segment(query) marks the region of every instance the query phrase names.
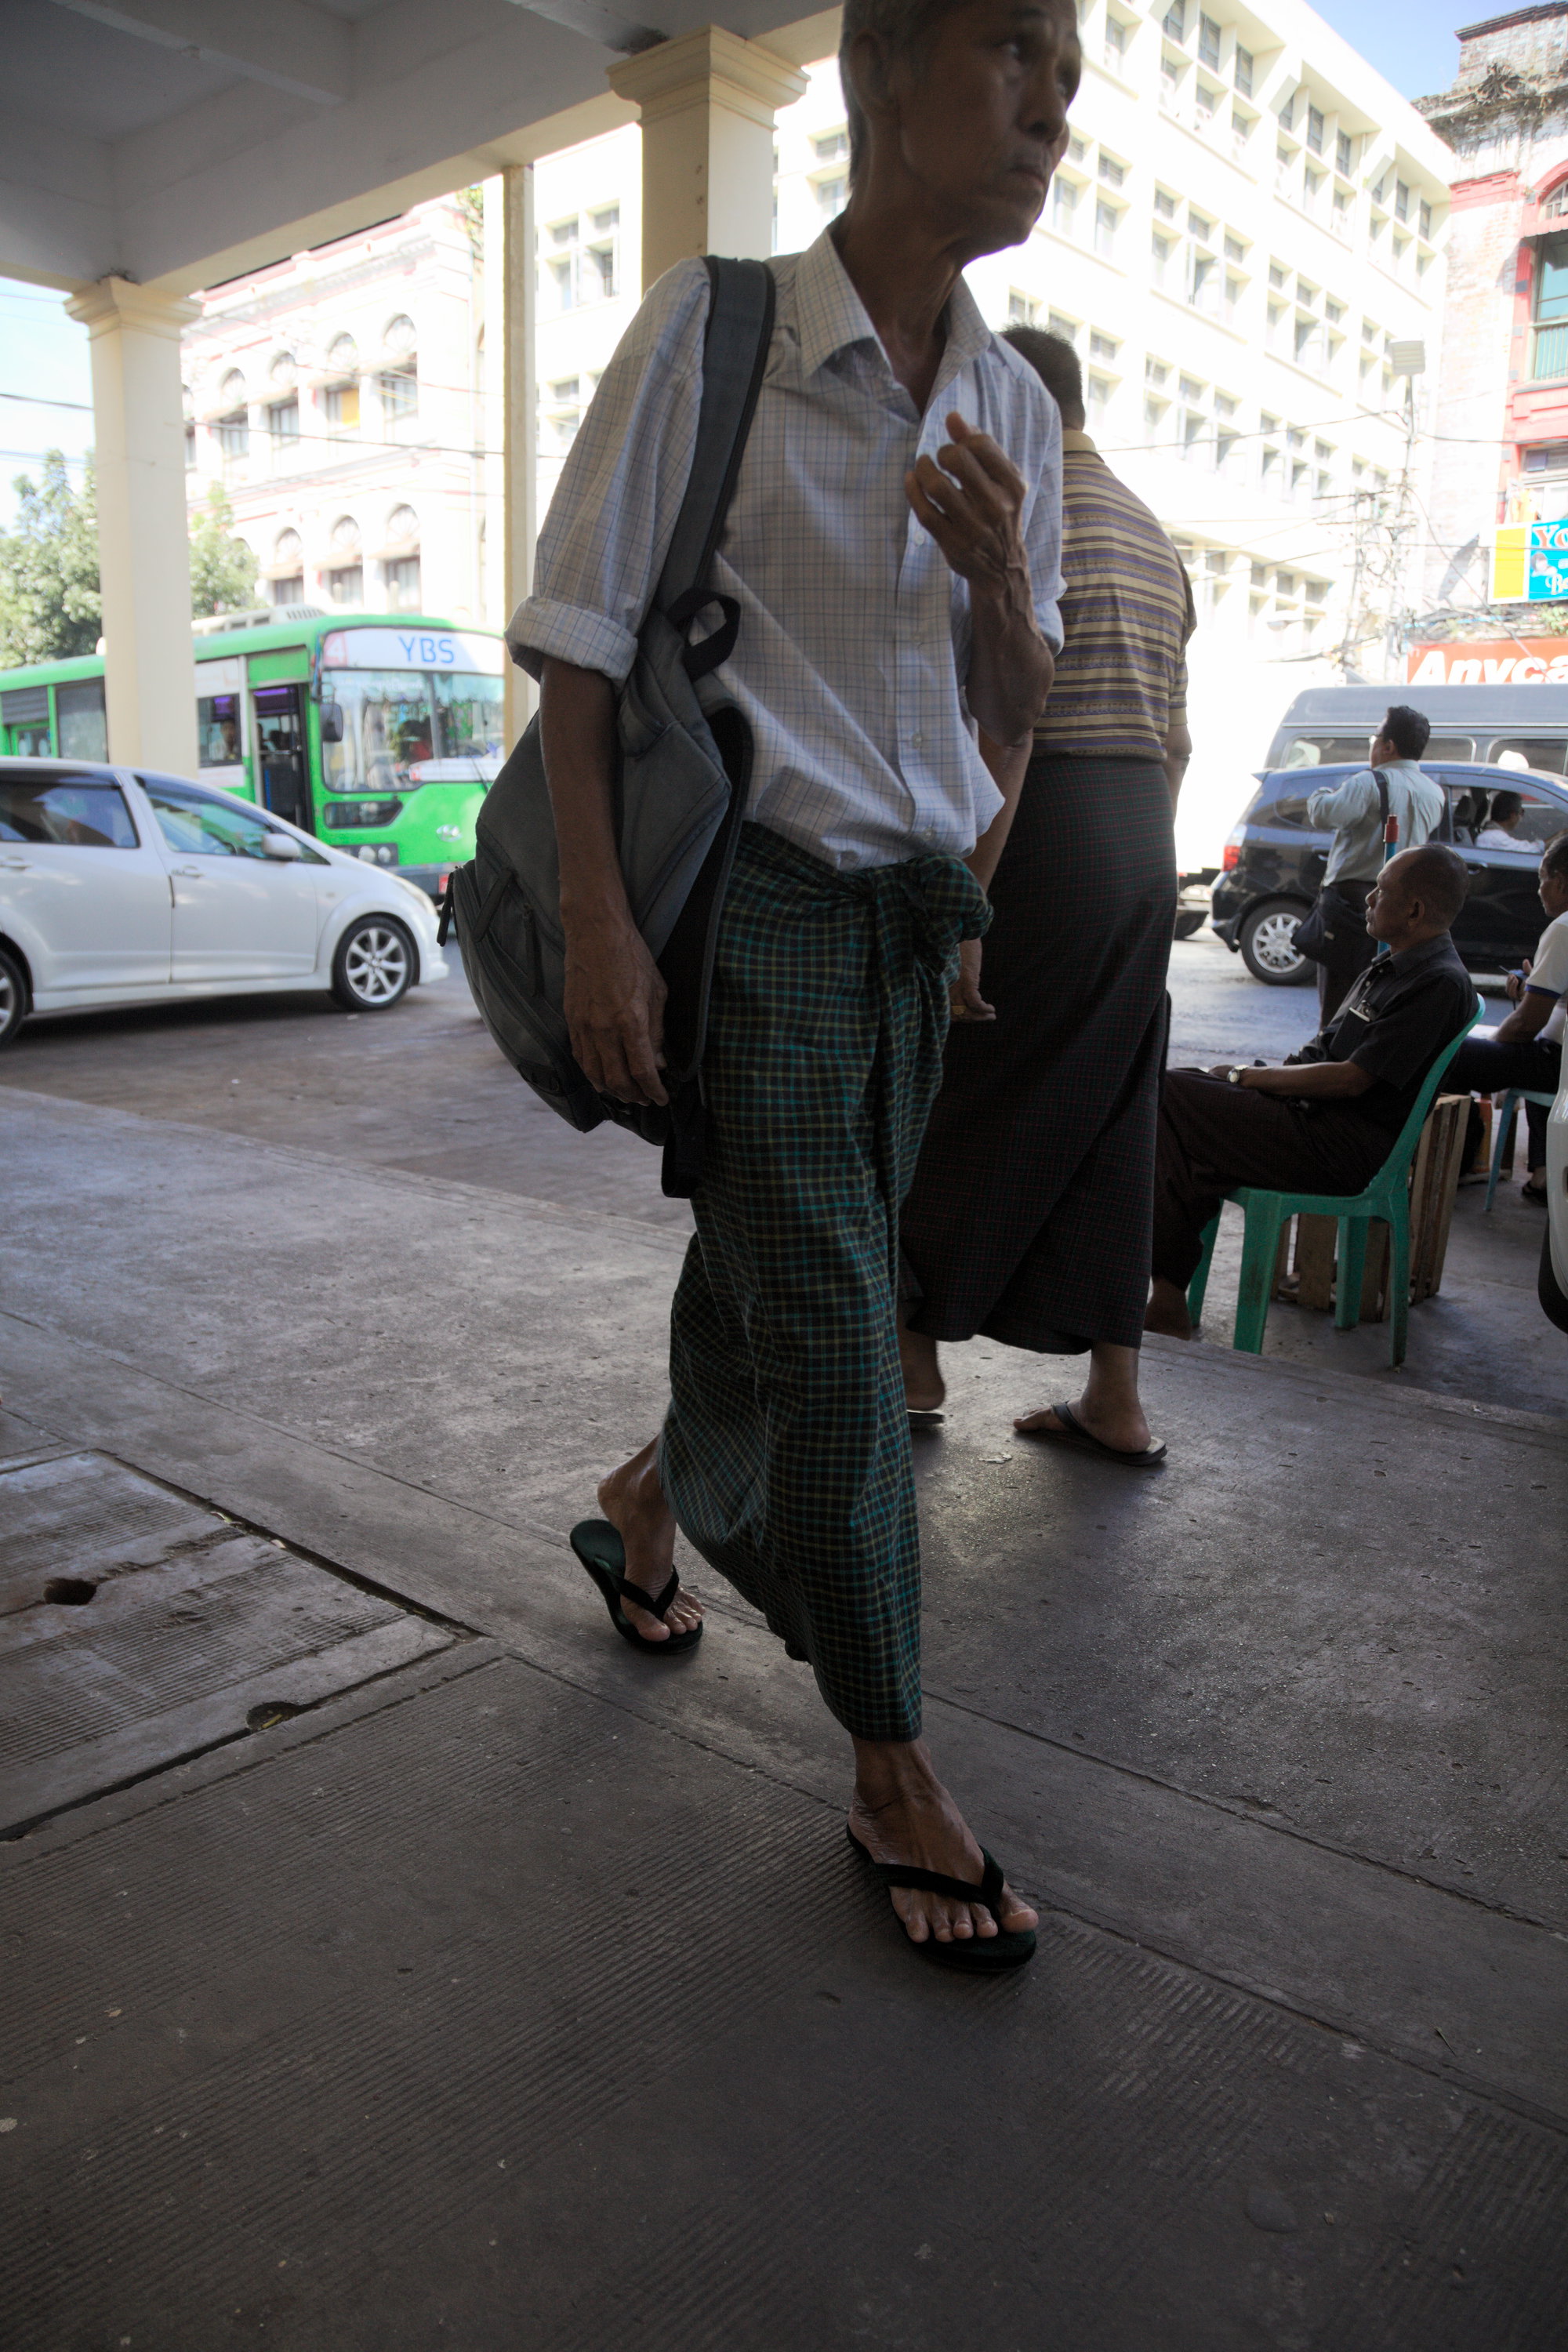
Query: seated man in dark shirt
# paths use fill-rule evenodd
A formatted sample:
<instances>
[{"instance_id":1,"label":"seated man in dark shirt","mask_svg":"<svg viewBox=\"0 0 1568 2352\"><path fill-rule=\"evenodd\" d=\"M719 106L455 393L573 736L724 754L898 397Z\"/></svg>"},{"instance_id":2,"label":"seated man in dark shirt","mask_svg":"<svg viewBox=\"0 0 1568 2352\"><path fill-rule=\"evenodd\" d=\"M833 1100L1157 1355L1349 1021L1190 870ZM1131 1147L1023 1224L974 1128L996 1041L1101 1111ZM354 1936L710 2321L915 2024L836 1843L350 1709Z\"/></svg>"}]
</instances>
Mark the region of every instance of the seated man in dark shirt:
<instances>
[{"instance_id":1,"label":"seated man in dark shirt","mask_svg":"<svg viewBox=\"0 0 1568 2352\"><path fill-rule=\"evenodd\" d=\"M1202 1234L1227 1192L1237 1186L1351 1195L1360 1192L1382 1166L1410 1114L1434 1060L1460 1031L1477 1005L1477 992L1451 943L1449 927L1464 900L1468 877L1458 854L1430 841L1389 861L1373 887L1364 912L1368 933L1389 950L1364 971L1322 1033L1284 1066L1173 1071L1166 1074L1157 1134L1152 1293L1144 1328L1175 1337L1193 1337L1184 1294L1201 1256Z\"/></svg>"}]
</instances>

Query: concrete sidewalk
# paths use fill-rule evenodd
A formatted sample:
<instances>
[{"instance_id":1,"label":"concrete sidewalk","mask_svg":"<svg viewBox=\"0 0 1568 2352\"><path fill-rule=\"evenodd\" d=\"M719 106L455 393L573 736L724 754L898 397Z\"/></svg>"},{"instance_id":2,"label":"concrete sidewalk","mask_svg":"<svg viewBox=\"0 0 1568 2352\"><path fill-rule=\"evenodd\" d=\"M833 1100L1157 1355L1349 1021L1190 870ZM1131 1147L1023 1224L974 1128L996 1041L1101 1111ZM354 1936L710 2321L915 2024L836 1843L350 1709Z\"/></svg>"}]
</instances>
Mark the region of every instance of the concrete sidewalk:
<instances>
[{"instance_id":1,"label":"concrete sidewalk","mask_svg":"<svg viewBox=\"0 0 1568 2352\"><path fill-rule=\"evenodd\" d=\"M1067 1390L1067 1374L983 1344L955 1352L952 1412L921 1445L931 1736L977 1828L1048 1913L1037 1964L1014 1984L954 1982L914 1958L842 1843L845 1754L809 1684L722 1588L697 1656L663 1670L626 1653L563 1542L601 1470L654 1426L679 1229L5 1088L0 1150L7 1207L0 1350L11 1462L103 1456L357 1591L418 1619L411 1654L257 1732L241 1659L211 1671L201 1752L69 1809L5 1848L4 1946L13 1956L0 2153L33 2220L0 2250L0 2302L17 2346L497 2347L894 2346L1555 2349L1568 2303L1568 1950L1562 1724L1563 1441L1548 1422L1291 1364L1156 1345L1148 1387L1171 1466L1142 1480L1012 1437L1011 1412Z\"/></svg>"}]
</instances>

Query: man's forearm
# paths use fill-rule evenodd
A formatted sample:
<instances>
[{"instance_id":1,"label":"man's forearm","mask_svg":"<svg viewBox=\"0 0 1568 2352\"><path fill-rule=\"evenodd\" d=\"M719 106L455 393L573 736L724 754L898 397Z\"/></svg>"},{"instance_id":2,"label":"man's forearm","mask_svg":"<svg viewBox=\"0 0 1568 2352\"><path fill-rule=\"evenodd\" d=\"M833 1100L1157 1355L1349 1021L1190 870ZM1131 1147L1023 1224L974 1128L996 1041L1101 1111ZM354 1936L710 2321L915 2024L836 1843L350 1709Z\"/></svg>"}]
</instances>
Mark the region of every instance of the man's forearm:
<instances>
[{"instance_id":1,"label":"man's forearm","mask_svg":"<svg viewBox=\"0 0 1568 2352\"><path fill-rule=\"evenodd\" d=\"M616 741L616 693L609 678L551 657L544 662L541 702L542 743L560 857L562 919L565 928L604 919L630 921L613 823Z\"/></svg>"},{"instance_id":2,"label":"man's forearm","mask_svg":"<svg viewBox=\"0 0 1568 2352\"><path fill-rule=\"evenodd\" d=\"M979 726L999 745L1010 749L1026 741L1043 709L1054 677L1054 657L1036 622L1027 568L1023 566L1020 578L1010 576L994 589L971 586L972 636L966 690L967 706Z\"/></svg>"},{"instance_id":3,"label":"man's forearm","mask_svg":"<svg viewBox=\"0 0 1568 2352\"><path fill-rule=\"evenodd\" d=\"M1014 821L1033 748L1032 735L1018 744L1003 746L983 731L979 747L984 762L1004 798L1004 804L964 862L983 888L988 892Z\"/></svg>"},{"instance_id":4,"label":"man's forearm","mask_svg":"<svg viewBox=\"0 0 1568 2352\"><path fill-rule=\"evenodd\" d=\"M1544 992L1525 992L1510 1013L1496 1030L1493 1041L1499 1044L1526 1043L1534 1041L1554 1008L1556 1000L1546 995Z\"/></svg>"},{"instance_id":5,"label":"man's forearm","mask_svg":"<svg viewBox=\"0 0 1568 2352\"><path fill-rule=\"evenodd\" d=\"M1169 730L1164 743L1163 761L1173 814L1177 811L1181 789L1192 753L1191 736L1184 723L1173 721Z\"/></svg>"},{"instance_id":6,"label":"man's forearm","mask_svg":"<svg viewBox=\"0 0 1568 2352\"><path fill-rule=\"evenodd\" d=\"M1334 1062L1329 1061L1279 1066L1244 1068L1238 1083L1243 1089L1289 1097L1326 1100L1350 1100L1364 1093L1373 1082L1365 1070L1352 1061Z\"/></svg>"}]
</instances>

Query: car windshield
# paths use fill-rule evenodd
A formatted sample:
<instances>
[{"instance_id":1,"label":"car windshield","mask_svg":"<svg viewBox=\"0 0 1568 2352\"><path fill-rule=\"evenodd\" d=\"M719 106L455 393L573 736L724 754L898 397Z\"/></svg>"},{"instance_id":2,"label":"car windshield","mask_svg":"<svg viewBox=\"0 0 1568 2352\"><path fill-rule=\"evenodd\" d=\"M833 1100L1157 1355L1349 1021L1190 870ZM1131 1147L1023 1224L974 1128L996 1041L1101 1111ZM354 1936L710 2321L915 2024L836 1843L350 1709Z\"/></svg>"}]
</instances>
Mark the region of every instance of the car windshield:
<instances>
[{"instance_id":1,"label":"car windshield","mask_svg":"<svg viewBox=\"0 0 1568 2352\"><path fill-rule=\"evenodd\" d=\"M434 756L433 716L427 676L416 670L342 670L331 673L329 693L342 714L342 741L321 745L325 785L331 793L384 793L409 789L409 768Z\"/></svg>"}]
</instances>

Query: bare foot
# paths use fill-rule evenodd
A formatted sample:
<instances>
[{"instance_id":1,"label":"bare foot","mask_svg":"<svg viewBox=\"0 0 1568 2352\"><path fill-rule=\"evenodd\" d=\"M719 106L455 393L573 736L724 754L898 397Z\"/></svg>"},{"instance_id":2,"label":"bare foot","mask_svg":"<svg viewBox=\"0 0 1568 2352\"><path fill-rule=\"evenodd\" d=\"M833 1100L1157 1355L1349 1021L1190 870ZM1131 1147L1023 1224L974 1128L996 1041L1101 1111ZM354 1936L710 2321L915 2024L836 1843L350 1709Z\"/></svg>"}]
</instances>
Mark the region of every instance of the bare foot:
<instances>
[{"instance_id":1,"label":"bare foot","mask_svg":"<svg viewBox=\"0 0 1568 2352\"><path fill-rule=\"evenodd\" d=\"M936 1778L924 1743L870 1742L856 1739L857 1781L848 1816L852 1834L878 1862L907 1864L977 1884L984 1872L983 1857L952 1798ZM914 1889L889 1889L891 1903L911 1941L962 1941L1035 1927L1038 1916L1005 1886L998 1922L984 1906Z\"/></svg>"},{"instance_id":2,"label":"bare foot","mask_svg":"<svg viewBox=\"0 0 1568 2352\"><path fill-rule=\"evenodd\" d=\"M1131 1454L1148 1451L1152 1442L1149 1423L1139 1403L1112 1410L1091 1403L1088 1391L1069 1405L1079 1425L1103 1444ZM1047 1407L1016 1418L1014 1428L1025 1433L1044 1428L1060 1431L1063 1426L1054 1409Z\"/></svg>"},{"instance_id":3,"label":"bare foot","mask_svg":"<svg viewBox=\"0 0 1568 2352\"><path fill-rule=\"evenodd\" d=\"M939 1411L945 1402L945 1387L940 1369L937 1343L924 1334L909 1329L900 1323L898 1335L908 1410L919 1412Z\"/></svg>"},{"instance_id":4,"label":"bare foot","mask_svg":"<svg viewBox=\"0 0 1568 2352\"><path fill-rule=\"evenodd\" d=\"M604 1479L596 1493L604 1517L621 1537L626 1553L626 1577L655 1600L668 1582L673 1565L676 1522L663 1494L658 1473L656 1440ZM658 1643L696 1627L703 1613L694 1596L684 1587L679 1590L663 1621L622 1597L622 1607L630 1624L649 1642Z\"/></svg>"},{"instance_id":5,"label":"bare foot","mask_svg":"<svg viewBox=\"0 0 1568 2352\"><path fill-rule=\"evenodd\" d=\"M1187 1308L1185 1293L1178 1285L1156 1276L1152 1284L1151 1296L1143 1320L1143 1330L1184 1340L1192 1340L1195 1336L1195 1328Z\"/></svg>"}]
</instances>

